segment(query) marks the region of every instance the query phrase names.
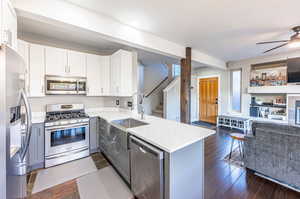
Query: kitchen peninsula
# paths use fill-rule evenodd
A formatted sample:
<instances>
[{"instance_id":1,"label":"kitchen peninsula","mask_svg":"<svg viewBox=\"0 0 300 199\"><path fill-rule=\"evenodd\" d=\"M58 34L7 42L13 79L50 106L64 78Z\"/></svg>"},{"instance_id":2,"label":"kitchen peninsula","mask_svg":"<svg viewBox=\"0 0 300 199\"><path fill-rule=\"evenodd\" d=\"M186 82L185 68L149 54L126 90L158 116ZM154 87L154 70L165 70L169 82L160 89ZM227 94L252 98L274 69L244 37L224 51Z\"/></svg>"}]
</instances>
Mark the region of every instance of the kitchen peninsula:
<instances>
[{"instance_id":1,"label":"kitchen peninsula","mask_svg":"<svg viewBox=\"0 0 300 199\"><path fill-rule=\"evenodd\" d=\"M129 154L126 150L131 148L131 142L129 141L127 148L123 149L121 145L127 142L127 136L131 138L140 140L151 148L150 153L156 150L162 151L163 166L161 171L154 172L154 175L160 175L161 181L156 180L155 183L161 184L160 190L154 190L165 195L160 198L171 199L192 198L203 199L204 189L204 139L209 136L215 133L213 130L189 125L155 117L146 115L144 120L141 120L139 115L135 112L115 109L94 109L85 111L91 117L91 121L97 120L99 128L100 149L104 153L126 181L126 173L124 167L128 168L134 164L132 152L130 161ZM137 188L134 188L134 181L132 176L134 172L138 170L137 168L131 169L131 183L128 179L126 184L130 184L133 192L141 190L141 186L147 186L148 179L157 177L152 175L153 168L157 168L155 163L145 164L141 162L138 164L146 167L142 175L148 178L140 182ZM147 124L136 127L123 129L113 121L127 119L129 118L140 121ZM115 154L106 153L105 146L101 146L103 141L107 142L112 141L108 146L111 153ZM105 132L104 126L111 126L110 129L116 127L120 131L115 131ZM143 147L139 147L142 152L147 153ZM115 132L125 133L122 136ZM152 194L146 191L142 194ZM106 133L111 134L106 138ZM122 139L126 133L126 139ZM118 143L114 149L114 143ZM116 157L110 158L116 154L117 153ZM125 156L129 160L124 160ZM109 136L113 136L110 140Z\"/></svg>"}]
</instances>

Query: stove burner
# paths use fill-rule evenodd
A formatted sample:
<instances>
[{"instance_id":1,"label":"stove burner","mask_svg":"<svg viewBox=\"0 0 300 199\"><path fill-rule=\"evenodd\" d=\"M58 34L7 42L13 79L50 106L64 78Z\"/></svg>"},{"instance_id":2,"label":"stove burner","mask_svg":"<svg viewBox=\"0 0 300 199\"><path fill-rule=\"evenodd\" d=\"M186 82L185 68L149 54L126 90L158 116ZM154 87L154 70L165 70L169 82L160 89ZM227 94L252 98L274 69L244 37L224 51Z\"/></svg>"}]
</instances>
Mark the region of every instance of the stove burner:
<instances>
[{"instance_id":1,"label":"stove burner","mask_svg":"<svg viewBox=\"0 0 300 199\"><path fill-rule=\"evenodd\" d=\"M73 112L47 112L46 115L46 120L47 122L51 122L59 120L73 119L82 118L88 118L88 114L87 116L84 111L75 111Z\"/></svg>"}]
</instances>

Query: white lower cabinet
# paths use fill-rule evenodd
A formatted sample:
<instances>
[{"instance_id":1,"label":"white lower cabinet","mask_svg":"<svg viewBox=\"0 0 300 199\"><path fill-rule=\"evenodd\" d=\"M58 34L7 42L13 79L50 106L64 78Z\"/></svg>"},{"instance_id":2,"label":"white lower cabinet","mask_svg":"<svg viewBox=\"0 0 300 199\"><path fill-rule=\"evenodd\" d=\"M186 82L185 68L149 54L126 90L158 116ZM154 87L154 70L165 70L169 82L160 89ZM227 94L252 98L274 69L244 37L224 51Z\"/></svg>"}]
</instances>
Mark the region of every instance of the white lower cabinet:
<instances>
[{"instance_id":1,"label":"white lower cabinet","mask_svg":"<svg viewBox=\"0 0 300 199\"><path fill-rule=\"evenodd\" d=\"M87 57L87 96L106 96L110 95L110 88L109 90L110 84L110 62L109 56L103 56L88 54Z\"/></svg>"},{"instance_id":2,"label":"white lower cabinet","mask_svg":"<svg viewBox=\"0 0 300 199\"><path fill-rule=\"evenodd\" d=\"M29 96L32 97L41 97L45 96L45 47L40 45L32 44L30 44L29 47Z\"/></svg>"}]
</instances>

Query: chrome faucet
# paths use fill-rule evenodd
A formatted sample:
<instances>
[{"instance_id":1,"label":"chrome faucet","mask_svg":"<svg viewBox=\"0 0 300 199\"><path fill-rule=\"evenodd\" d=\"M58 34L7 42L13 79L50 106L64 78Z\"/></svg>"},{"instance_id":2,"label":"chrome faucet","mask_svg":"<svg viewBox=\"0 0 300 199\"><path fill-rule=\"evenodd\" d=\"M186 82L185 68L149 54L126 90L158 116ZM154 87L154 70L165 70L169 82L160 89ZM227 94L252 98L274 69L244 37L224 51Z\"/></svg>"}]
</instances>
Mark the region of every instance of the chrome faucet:
<instances>
[{"instance_id":1,"label":"chrome faucet","mask_svg":"<svg viewBox=\"0 0 300 199\"><path fill-rule=\"evenodd\" d=\"M146 95L142 94L140 96L140 104L139 102L141 109L140 113L141 115L141 119L144 120L145 119L144 116L144 111L145 113L143 104L145 96Z\"/></svg>"},{"instance_id":2,"label":"chrome faucet","mask_svg":"<svg viewBox=\"0 0 300 199\"><path fill-rule=\"evenodd\" d=\"M132 97L136 95L137 95L138 99L139 100L138 105L140 108L141 109L139 113L140 113L140 116L143 121L145 119L144 115L145 111L143 106L145 95L142 93L137 92L133 94Z\"/></svg>"}]
</instances>

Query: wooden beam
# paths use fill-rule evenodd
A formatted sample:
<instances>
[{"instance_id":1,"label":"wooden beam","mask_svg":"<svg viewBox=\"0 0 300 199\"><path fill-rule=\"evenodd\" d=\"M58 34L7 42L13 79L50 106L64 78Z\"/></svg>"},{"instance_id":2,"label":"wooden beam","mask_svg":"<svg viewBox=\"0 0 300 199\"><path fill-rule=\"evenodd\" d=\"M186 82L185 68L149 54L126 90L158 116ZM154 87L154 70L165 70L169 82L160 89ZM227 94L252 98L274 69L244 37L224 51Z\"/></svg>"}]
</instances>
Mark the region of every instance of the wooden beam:
<instances>
[{"instance_id":1,"label":"wooden beam","mask_svg":"<svg viewBox=\"0 0 300 199\"><path fill-rule=\"evenodd\" d=\"M190 118L191 100L191 89L190 91L191 85L191 49L192 48L188 47L186 49L186 57L185 59L181 59L181 87L180 106L180 110L181 122L190 124L189 123L191 122Z\"/></svg>"}]
</instances>

